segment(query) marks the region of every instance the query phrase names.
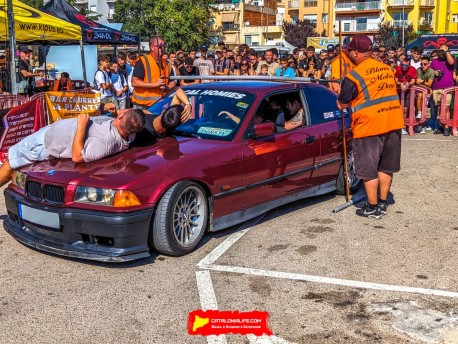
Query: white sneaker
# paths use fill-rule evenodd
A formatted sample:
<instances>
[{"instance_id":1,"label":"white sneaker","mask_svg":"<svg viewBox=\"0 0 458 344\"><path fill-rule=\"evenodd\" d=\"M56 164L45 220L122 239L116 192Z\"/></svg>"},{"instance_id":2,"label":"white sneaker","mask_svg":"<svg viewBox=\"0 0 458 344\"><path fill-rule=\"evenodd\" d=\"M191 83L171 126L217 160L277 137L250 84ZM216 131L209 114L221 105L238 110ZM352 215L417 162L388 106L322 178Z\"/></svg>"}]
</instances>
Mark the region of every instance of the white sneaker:
<instances>
[{"instance_id":1,"label":"white sneaker","mask_svg":"<svg viewBox=\"0 0 458 344\"><path fill-rule=\"evenodd\" d=\"M420 132L418 133L422 134L425 134L426 132L425 128L422 128Z\"/></svg>"},{"instance_id":2,"label":"white sneaker","mask_svg":"<svg viewBox=\"0 0 458 344\"><path fill-rule=\"evenodd\" d=\"M432 131L432 128L430 127L426 127L425 130L428 131Z\"/></svg>"},{"instance_id":3,"label":"white sneaker","mask_svg":"<svg viewBox=\"0 0 458 344\"><path fill-rule=\"evenodd\" d=\"M402 135L407 135L408 134L406 130L403 128L402 131Z\"/></svg>"},{"instance_id":4,"label":"white sneaker","mask_svg":"<svg viewBox=\"0 0 458 344\"><path fill-rule=\"evenodd\" d=\"M416 119L421 119L422 115L422 112L420 111L419 110L416 116Z\"/></svg>"}]
</instances>

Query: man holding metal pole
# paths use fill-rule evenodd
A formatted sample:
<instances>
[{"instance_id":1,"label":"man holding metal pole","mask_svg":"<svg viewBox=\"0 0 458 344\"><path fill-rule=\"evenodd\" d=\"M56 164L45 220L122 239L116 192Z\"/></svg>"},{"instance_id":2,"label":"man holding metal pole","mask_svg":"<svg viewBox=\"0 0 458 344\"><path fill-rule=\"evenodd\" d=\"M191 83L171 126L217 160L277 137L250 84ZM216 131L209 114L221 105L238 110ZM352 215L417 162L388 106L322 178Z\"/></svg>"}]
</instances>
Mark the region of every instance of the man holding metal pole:
<instances>
[{"instance_id":1,"label":"man holding metal pole","mask_svg":"<svg viewBox=\"0 0 458 344\"><path fill-rule=\"evenodd\" d=\"M387 211L387 200L392 181L393 173L400 171L401 141L401 130L404 126L402 111L396 89L394 75L389 66L371 58L372 48L372 41L365 35L357 33L346 47L350 59L356 66L343 80L337 104L340 109L350 107L352 111L353 152L355 163L356 176L364 181L365 190L367 195L367 203L362 208L357 210L356 214L363 217L380 218ZM380 190L380 200L377 199Z\"/></svg>"}]
</instances>

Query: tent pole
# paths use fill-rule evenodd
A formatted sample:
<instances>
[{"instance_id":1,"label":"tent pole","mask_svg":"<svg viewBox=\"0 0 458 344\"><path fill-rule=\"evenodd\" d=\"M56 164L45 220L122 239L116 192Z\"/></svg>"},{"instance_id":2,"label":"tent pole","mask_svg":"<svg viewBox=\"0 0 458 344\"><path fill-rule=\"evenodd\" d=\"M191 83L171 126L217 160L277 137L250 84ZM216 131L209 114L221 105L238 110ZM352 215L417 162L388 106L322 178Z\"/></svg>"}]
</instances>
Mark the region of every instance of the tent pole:
<instances>
[{"instance_id":1,"label":"tent pole","mask_svg":"<svg viewBox=\"0 0 458 344\"><path fill-rule=\"evenodd\" d=\"M118 53L117 45L114 45L114 55L113 57L115 61L117 61Z\"/></svg>"},{"instance_id":2,"label":"tent pole","mask_svg":"<svg viewBox=\"0 0 458 344\"><path fill-rule=\"evenodd\" d=\"M84 48L82 38L80 41L80 47L82 63L83 75L84 84L84 88L86 88L87 84L86 70L85 59L84 52Z\"/></svg>"},{"instance_id":3,"label":"tent pole","mask_svg":"<svg viewBox=\"0 0 458 344\"><path fill-rule=\"evenodd\" d=\"M10 38L9 41L9 48L10 52L9 54L10 62L10 78L11 88L10 90L13 95L17 94L17 90L16 83L17 85L16 74L16 64L15 60L16 56L15 57L16 51L16 45L14 20L14 16L12 0L7 0L7 4L8 26L8 30Z\"/></svg>"}]
</instances>

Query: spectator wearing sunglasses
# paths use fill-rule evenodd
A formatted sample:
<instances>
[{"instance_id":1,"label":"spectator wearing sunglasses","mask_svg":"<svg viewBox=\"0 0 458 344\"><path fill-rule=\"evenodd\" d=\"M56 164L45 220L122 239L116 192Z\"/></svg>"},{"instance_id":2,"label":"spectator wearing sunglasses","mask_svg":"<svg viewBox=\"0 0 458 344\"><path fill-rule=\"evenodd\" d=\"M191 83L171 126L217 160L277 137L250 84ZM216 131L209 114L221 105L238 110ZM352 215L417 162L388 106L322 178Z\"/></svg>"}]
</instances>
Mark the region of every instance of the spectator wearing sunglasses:
<instances>
[{"instance_id":1,"label":"spectator wearing sunglasses","mask_svg":"<svg viewBox=\"0 0 458 344\"><path fill-rule=\"evenodd\" d=\"M417 70L410 65L410 59L406 57L402 57L404 58L400 62L400 66L396 67L395 74L395 81L398 89L398 93L400 96L402 91L405 91L404 113L404 117L407 117L408 105L410 102L410 92L409 90L411 86L415 85L417 77ZM405 129L402 134L406 134ZM421 112L420 115L421 118Z\"/></svg>"},{"instance_id":2,"label":"spectator wearing sunglasses","mask_svg":"<svg viewBox=\"0 0 458 344\"><path fill-rule=\"evenodd\" d=\"M199 68L193 65L195 61L190 57L186 57L188 58L185 58L183 66L179 68L179 72L180 76L198 76L200 75L199 70ZM183 86L200 83L200 80L196 79L194 80L180 80L180 85Z\"/></svg>"},{"instance_id":3,"label":"spectator wearing sunglasses","mask_svg":"<svg viewBox=\"0 0 458 344\"><path fill-rule=\"evenodd\" d=\"M434 80L435 75L434 70L430 68L430 59L427 55L421 58L421 66L417 70L417 74L416 85L423 88L427 89L428 93L432 93L432 84ZM431 109L431 117L428 121L426 125L426 130L432 130L437 131L439 127L437 120L437 110L434 103L433 97L430 97L428 106L429 105ZM423 101L423 93L417 93L417 108L420 109Z\"/></svg>"},{"instance_id":4,"label":"spectator wearing sunglasses","mask_svg":"<svg viewBox=\"0 0 458 344\"><path fill-rule=\"evenodd\" d=\"M255 75L254 69L253 69L251 64L246 60L242 60L240 64L240 69L238 69L235 71L235 75L251 75L249 76Z\"/></svg>"}]
</instances>

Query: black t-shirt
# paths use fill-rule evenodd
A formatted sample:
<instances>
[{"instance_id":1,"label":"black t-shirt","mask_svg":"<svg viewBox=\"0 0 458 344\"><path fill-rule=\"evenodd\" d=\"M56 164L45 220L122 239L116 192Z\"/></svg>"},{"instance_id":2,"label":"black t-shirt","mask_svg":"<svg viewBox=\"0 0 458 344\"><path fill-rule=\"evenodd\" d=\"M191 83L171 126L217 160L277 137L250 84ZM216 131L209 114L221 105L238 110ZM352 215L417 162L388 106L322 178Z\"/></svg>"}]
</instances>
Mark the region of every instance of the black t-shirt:
<instances>
[{"instance_id":1,"label":"black t-shirt","mask_svg":"<svg viewBox=\"0 0 458 344\"><path fill-rule=\"evenodd\" d=\"M341 89L340 93L338 97L338 101L343 104L349 104L352 100L356 98L358 94L357 88L354 82L347 78L344 78L341 85Z\"/></svg>"},{"instance_id":2,"label":"black t-shirt","mask_svg":"<svg viewBox=\"0 0 458 344\"><path fill-rule=\"evenodd\" d=\"M193 66L193 67L189 72L184 66L179 69L180 76L198 76L200 75L198 67ZM196 80L181 80L181 83L191 83L195 81Z\"/></svg>"},{"instance_id":3,"label":"black t-shirt","mask_svg":"<svg viewBox=\"0 0 458 344\"><path fill-rule=\"evenodd\" d=\"M19 80L17 81L27 80L30 85L32 82L32 77L27 77L25 78L20 71L24 70L28 72L31 72L31 68L29 64L25 61L23 59L19 59L18 63L19 75Z\"/></svg>"}]
</instances>

